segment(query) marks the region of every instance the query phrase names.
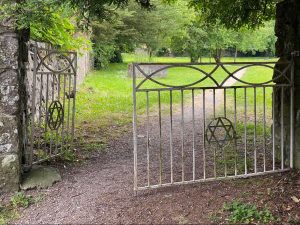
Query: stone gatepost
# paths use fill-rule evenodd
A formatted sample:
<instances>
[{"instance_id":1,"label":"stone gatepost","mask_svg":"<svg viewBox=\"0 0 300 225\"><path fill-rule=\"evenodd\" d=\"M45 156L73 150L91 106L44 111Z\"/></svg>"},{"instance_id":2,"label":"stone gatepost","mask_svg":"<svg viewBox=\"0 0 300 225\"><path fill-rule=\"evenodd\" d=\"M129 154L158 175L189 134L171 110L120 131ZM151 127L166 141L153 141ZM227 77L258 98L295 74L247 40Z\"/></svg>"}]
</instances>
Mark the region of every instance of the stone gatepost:
<instances>
[{"instance_id":1,"label":"stone gatepost","mask_svg":"<svg viewBox=\"0 0 300 225\"><path fill-rule=\"evenodd\" d=\"M26 74L25 64L23 62L22 54L27 51L25 45L19 44L25 41L21 38L20 32L16 32L12 25L11 21L0 21L0 192L6 192L15 191L19 189L21 173L21 164L24 139L24 125L23 118L27 118L24 110L26 95L24 91L24 83L23 81Z\"/></svg>"},{"instance_id":2,"label":"stone gatepost","mask_svg":"<svg viewBox=\"0 0 300 225\"><path fill-rule=\"evenodd\" d=\"M276 17L275 33L278 38L276 45L276 55L280 57L279 61L283 62L291 60L291 56L293 52L300 51L300 0L286 0L282 2L277 4ZM295 116L295 138L294 161L294 166L296 169L300 169L300 57L294 57L295 67ZM285 151L286 153L285 158L288 158L290 135L290 104L289 98L290 94L289 90L285 93L285 97L284 102L281 102L280 97L280 92L275 89L274 93L276 101L275 110L275 116L280 119L281 113L280 108L283 103L284 111L283 115L285 125L284 129ZM274 122L276 141L280 140L280 120L276 118ZM282 70L281 66L277 65L278 70Z\"/></svg>"}]
</instances>

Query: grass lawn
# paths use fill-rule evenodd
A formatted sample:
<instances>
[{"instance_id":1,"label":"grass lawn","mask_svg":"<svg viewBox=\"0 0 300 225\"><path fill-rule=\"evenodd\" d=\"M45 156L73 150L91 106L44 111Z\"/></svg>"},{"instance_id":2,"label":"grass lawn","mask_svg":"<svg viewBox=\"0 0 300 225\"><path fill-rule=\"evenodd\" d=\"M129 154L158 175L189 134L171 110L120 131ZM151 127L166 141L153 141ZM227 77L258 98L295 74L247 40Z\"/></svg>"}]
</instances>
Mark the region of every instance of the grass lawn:
<instances>
[{"instance_id":1,"label":"grass lawn","mask_svg":"<svg viewBox=\"0 0 300 225\"><path fill-rule=\"evenodd\" d=\"M256 88L256 101L255 98L255 93L253 88L249 88L246 93L247 101L247 124L248 132L253 132L254 122L254 115L256 109L257 125L257 134L262 134L263 130L263 124L264 102L264 92L263 88ZM274 72L270 69L262 67L253 67L248 69L243 77L243 80L252 83L260 83L265 82L271 80ZM242 133L244 128L244 121L245 119L244 114L245 110L244 106L245 100L245 92L242 88L236 90L238 119L237 125L237 129ZM265 88L265 105L266 113L265 111L266 121L266 133L271 134L272 113L272 87L267 87L269 88ZM233 114L234 102L233 104L234 92L232 91L228 93L229 99L231 99L228 104L228 115ZM237 82L237 85L244 85L239 82Z\"/></svg>"},{"instance_id":2,"label":"grass lawn","mask_svg":"<svg viewBox=\"0 0 300 225\"><path fill-rule=\"evenodd\" d=\"M136 60L135 55L125 54L124 63L118 64L112 64L107 68L103 70L93 72L87 76L84 82L79 88L77 96L77 125L79 126L83 123L90 123L100 127L105 127L111 125L120 125L130 123L132 115L132 79L127 76L127 64ZM199 72L188 68L173 68L168 70L168 76L164 78L159 78L160 82L176 85L183 84L187 84L197 80L202 76ZM272 70L258 67L251 69L251 72L247 71L246 76L247 81L263 81L272 76ZM185 57L174 58L168 57L153 57L151 62L189 62L189 58ZM139 93L144 96L138 98L138 109L142 112L145 108L146 100L145 93ZM270 61L270 59L258 58L238 58L238 62L249 61ZM162 104L169 103L169 93L164 91L161 95L161 100ZM150 106L157 104L157 93L150 94ZM216 74L218 80L222 80L226 75L225 71L219 70ZM180 92L174 93L173 100L175 103L180 101ZM146 81L142 87L154 87L157 85ZM211 85L213 81L206 80L200 85ZM213 66L200 67L206 71L211 71ZM262 101L262 94L257 94L258 101ZM223 61L233 61L233 58L224 58ZM238 99L243 99L242 93L237 95ZM272 104L269 98L267 104ZM202 60L208 62L208 58ZM234 69L233 65L230 69ZM254 72L255 76L252 75Z\"/></svg>"}]
</instances>

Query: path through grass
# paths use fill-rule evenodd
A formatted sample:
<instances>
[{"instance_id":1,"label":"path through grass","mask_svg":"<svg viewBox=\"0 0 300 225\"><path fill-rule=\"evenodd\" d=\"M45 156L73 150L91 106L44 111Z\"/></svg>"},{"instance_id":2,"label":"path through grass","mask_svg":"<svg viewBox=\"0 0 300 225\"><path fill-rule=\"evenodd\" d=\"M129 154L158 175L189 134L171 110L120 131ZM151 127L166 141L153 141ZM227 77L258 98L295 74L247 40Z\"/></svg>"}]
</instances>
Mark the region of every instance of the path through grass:
<instances>
[{"instance_id":1,"label":"path through grass","mask_svg":"<svg viewBox=\"0 0 300 225\"><path fill-rule=\"evenodd\" d=\"M131 120L132 114L132 79L127 76L127 64L135 58L131 55L127 55L125 58L125 63L117 64L112 64L106 69L93 72L87 76L84 83L80 86L77 98L77 125L79 126L83 123L95 124L97 126L103 127L115 124L116 125L128 124ZM158 78L161 82L175 85L191 83L199 79L202 75L197 71L186 68L174 68L168 70L168 76L164 78ZM251 72L247 71L246 75L248 80L256 81L260 80L264 80L272 74L269 69L261 68L254 68ZM188 58L153 57L153 61L158 62L189 62ZM137 105L139 106L138 110L145 110L145 96L138 97ZM169 103L169 93L165 92L161 96L161 100L162 104ZM267 59L257 58L239 58L238 61L262 61ZM150 106L157 105L157 95L150 95ZM224 71L220 70L216 74L218 80L222 80L226 75ZM175 103L180 101L180 93L174 93L173 100ZM143 87L155 87L156 84L146 82ZM201 68L206 71L211 71L214 66L206 66ZM213 81L207 80L200 85L210 85ZM222 61L232 61L232 58L227 58ZM243 99L243 94L238 94L238 98ZM261 101L261 94L258 94L258 101ZM270 104L271 100L269 98L267 104ZM204 61L209 61L208 59L204 59ZM139 95L145 95L144 92ZM255 76L252 76L254 72Z\"/></svg>"}]
</instances>

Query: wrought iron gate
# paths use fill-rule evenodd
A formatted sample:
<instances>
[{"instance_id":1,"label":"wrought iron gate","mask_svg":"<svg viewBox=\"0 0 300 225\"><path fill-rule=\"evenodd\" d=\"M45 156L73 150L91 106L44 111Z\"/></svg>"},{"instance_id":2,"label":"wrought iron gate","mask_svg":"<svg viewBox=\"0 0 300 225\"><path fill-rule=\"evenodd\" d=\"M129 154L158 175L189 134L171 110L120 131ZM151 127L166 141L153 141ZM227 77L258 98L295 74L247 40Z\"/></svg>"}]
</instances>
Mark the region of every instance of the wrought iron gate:
<instances>
[{"instance_id":1,"label":"wrought iron gate","mask_svg":"<svg viewBox=\"0 0 300 225\"><path fill-rule=\"evenodd\" d=\"M137 63L133 65L133 107L134 179L134 191L168 186L230 178L246 177L276 172L285 171L293 167L293 150L294 124L293 109L294 105L293 62L283 63L265 62L244 62L242 63L213 63L179 64ZM166 77L159 77L163 70ZM185 80L190 80L185 84L181 83Z\"/></svg>"},{"instance_id":2,"label":"wrought iron gate","mask_svg":"<svg viewBox=\"0 0 300 225\"><path fill-rule=\"evenodd\" d=\"M25 154L25 166L31 167L31 165L57 156L69 149L74 137L74 125L75 107L76 85L77 52L65 52L49 48L43 48L35 46L31 46L31 59L33 65L32 69L28 73L29 98L28 99L30 121L29 128L29 145Z\"/></svg>"}]
</instances>

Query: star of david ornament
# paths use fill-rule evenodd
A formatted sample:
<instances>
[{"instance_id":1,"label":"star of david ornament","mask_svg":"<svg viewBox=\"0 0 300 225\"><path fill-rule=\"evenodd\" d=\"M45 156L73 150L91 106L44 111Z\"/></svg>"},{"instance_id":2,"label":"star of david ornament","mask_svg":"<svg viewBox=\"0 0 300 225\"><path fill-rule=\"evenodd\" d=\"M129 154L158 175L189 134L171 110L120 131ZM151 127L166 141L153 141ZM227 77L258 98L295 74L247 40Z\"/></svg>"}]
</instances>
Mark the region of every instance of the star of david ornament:
<instances>
[{"instance_id":1,"label":"star of david ornament","mask_svg":"<svg viewBox=\"0 0 300 225\"><path fill-rule=\"evenodd\" d=\"M218 147L222 148L231 143L231 141L235 139L236 137L236 133L233 126L232 122L228 119L224 117L219 117L212 120L208 125L205 133L206 141L210 144L215 143L219 146Z\"/></svg>"},{"instance_id":2,"label":"star of david ornament","mask_svg":"<svg viewBox=\"0 0 300 225\"><path fill-rule=\"evenodd\" d=\"M62 123L63 123L64 117L64 112L62 104L58 101L53 101L50 105L48 109L48 113L47 120L48 125L51 130L58 130Z\"/></svg>"}]
</instances>

